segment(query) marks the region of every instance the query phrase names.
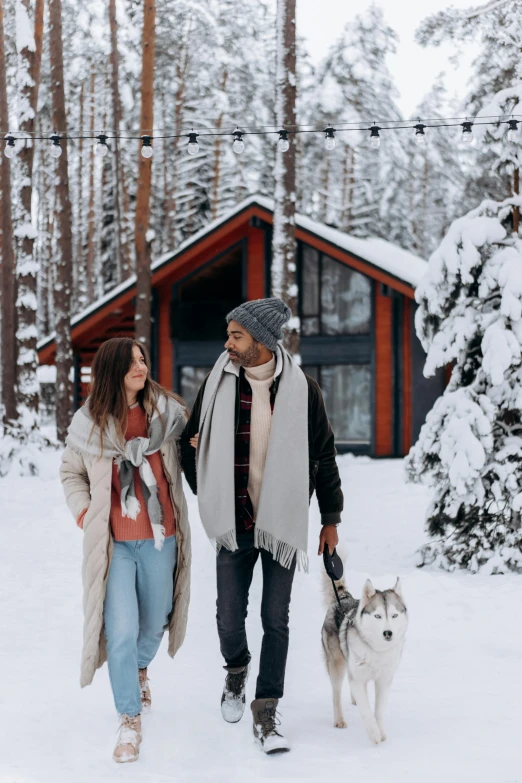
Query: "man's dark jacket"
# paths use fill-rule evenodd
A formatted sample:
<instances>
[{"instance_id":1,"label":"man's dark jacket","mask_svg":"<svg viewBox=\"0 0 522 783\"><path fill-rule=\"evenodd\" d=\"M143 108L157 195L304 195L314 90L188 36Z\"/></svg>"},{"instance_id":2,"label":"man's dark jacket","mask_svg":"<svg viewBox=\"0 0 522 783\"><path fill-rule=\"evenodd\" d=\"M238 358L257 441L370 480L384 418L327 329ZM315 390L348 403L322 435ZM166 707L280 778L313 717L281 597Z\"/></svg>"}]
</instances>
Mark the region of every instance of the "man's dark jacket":
<instances>
[{"instance_id":1,"label":"man's dark jacket","mask_svg":"<svg viewBox=\"0 0 522 783\"><path fill-rule=\"evenodd\" d=\"M317 496L323 524L338 524L341 520L341 513L343 509L343 496L339 474L336 462L336 453L334 435L328 419L321 390L317 382L308 376L305 376L308 383L308 433L309 455L309 488L310 500L315 490ZM201 409L207 378L200 389L192 410L189 420L180 440L181 461L182 467L193 493L197 495L197 482L195 450L190 444L190 439L199 432ZM238 376L236 396L236 432L239 419L239 386L240 380ZM274 380L273 393L277 394L280 376Z\"/></svg>"}]
</instances>

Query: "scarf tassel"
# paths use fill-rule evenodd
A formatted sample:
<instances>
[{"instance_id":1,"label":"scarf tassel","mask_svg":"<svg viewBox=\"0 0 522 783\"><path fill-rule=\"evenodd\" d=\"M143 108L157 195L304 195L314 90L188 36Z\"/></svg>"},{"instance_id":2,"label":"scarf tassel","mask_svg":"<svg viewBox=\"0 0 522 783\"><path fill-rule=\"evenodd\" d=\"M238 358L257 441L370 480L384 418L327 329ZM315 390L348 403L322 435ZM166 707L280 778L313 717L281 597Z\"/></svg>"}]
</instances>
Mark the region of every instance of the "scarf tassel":
<instances>
[{"instance_id":1,"label":"scarf tassel","mask_svg":"<svg viewBox=\"0 0 522 783\"><path fill-rule=\"evenodd\" d=\"M139 501L135 496L128 493L125 499L122 492L121 501L121 508L123 517L128 517L134 520L136 520L141 509L141 505Z\"/></svg>"},{"instance_id":2,"label":"scarf tassel","mask_svg":"<svg viewBox=\"0 0 522 783\"><path fill-rule=\"evenodd\" d=\"M215 539L212 540L217 554L223 548L224 548L232 552L238 549L235 527L233 529Z\"/></svg>"},{"instance_id":3,"label":"scarf tassel","mask_svg":"<svg viewBox=\"0 0 522 783\"><path fill-rule=\"evenodd\" d=\"M309 563L307 554L304 550L299 550L295 547L276 538L270 533L255 526L255 546L270 552L275 560L288 570L292 565L293 560L296 556L298 569L308 573Z\"/></svg>"}]
</instances>

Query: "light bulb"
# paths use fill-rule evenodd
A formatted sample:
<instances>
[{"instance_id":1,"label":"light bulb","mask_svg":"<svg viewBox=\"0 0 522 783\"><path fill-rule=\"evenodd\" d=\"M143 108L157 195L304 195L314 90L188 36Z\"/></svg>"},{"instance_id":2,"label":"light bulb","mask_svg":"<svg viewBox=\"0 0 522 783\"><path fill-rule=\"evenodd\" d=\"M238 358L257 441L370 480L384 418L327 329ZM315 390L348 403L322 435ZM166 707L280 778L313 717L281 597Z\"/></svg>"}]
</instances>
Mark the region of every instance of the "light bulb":
<instances>
[{"instance_id":1,"label":"light bulb","mask_svg":"<svg viewBox=\"0 0 522 783\"><path fill-rule=\"evenodd\" d=\"M148 159L152 157L153 153L153 149L151 145L151 137L145 135L141 137L142 139L142 143L141 154L143 158Z\"/></svg>"},{"instance_id":2,"label":"light bulb","mask_svg":"<svg viewBox=\"0 0 522 783\"><path fill-rule=\"evenodd\" d=\"M96 145L95 148L95 154L100 157L105 157L108 153L108 147L105 141L101 141L101 138Z\"/></svg>"},{"instance_id":3,"label":"light bulb","mask_svg":"<svg viewBox=\"0 0 522 783\"><path fill-rule=\"evenodd\" d=\"M199 146L197 140L198 133L189 133L188 135L189 139L187 147L188 154L193 155L198 154L199 150Z\"/></svg>"},{"instance_id":4,"label":"light bulb","mask_svg":"<svg viewBox=\"0 0 522 783\"><path fill-rule=\"evenodd\" d=\"M336 145L336 141L334 133L334 128L330 127L327 127L324 132L325 132L325 149L328 151L332 151Z\"/></svg>"},{"instance_id":5,"label":"light bulb","mask_svg":"<svg viewBox=\"0 0 522 783\"><path fill-rule=\"evenodd\" d=\"M289 150L290 144L288 137L288 132L285 130L280 130L279 133L278 146L278 150L283 153Z\"/></svg>"},{"instance_id":6,"label":"light bulb","mask_svg":"<svg viewBox=\"0 0 522 783\"><path fill-rule=\"evenodd\" d=\"M379 149L381 141L379 133L379 126L373 125L370 129L370 144L373 149Z\"/></svg>"},{"instance_id":7,"label":"light bulb","mask_svg":"<svg viewBox=\"0 0 522 783\"><path fill-rule=\"evenodd\" d=\"M15 156L16 152L15 142L13 136L6 136L6 141L7 143L4 152L5 156L9 159L11 159Z\"/></svg>"},{"instance_id":8,"label":"light bulb","mask_svg":"<svg viewBox=\"0 0 522 783\"><path fill-rule=\"evenodd\" d=\"M240 132L234 132L235 138L232 147L233 151L237 154L241 154L245 149L245 145Z\"/></svg>"},{"instance_id":9,"label":"light bulb","mask_svg":"<svg viewBox=\"0 0 522 783\"><path fill-rule=\"evenodd\" d=\"M52 144L50 151L51 156L55 158L59 158L62 153L62 149L60 143L60 136L56 135L51 136Z\"/></svg>"},{"instance_id":10,"label":"light bulb","mask_svg":"<svg viewBox=\"0 0 522 783\"><path fill-rule=\"evenodd\" d=\"M516 142L518 135L518 120L508 120L509 128L507 134L507 138L508 142Z\"/></svg>"},{"instance_id":11,"label":"light bulb","mask_svg":"<svg viewBox=\"0 0 522 783\"><path fill-rule=\"evenodd\" d=\"M426 137L424 129L426 126L421 123L419 123L415 126L416 130L415 138L417 145L422 146L426 145Z\"/></svg>"},{"instance_id":12,"label":"light bulb","mask_svg":"<svg viewBox=\"0 0 522 783\"><path fill-rule=\"evenodd\" d=\"M462 133L462 142L468 145L472 144L473 140L472 123L470 122L463 122L462 125L463 130Z\"/></svg>"},{"instance_id":13,"label":"light bulb","mask_svg":"<svg viewBox=\"0 0 522 783\"><path fill-rule=\"evenodd\" d=\"M336 145L336 141L335 137L329 137L325 139L325 149L329 151L331 151L335 149Z\"/></svg>"}]
</instances>

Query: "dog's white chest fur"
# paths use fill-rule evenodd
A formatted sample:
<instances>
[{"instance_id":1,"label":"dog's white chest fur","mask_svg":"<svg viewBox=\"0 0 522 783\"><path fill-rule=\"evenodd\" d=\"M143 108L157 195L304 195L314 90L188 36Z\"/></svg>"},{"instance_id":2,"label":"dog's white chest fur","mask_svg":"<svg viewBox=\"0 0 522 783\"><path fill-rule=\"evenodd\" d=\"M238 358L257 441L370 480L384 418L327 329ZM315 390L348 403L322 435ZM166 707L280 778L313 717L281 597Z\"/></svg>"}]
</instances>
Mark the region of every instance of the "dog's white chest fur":
<instances>
[{"instance_id":1,"label":"dog's white chest fur","mask_svg":"<svg viewBox=\"0 0 522 783\"><path fill-rule=\"evenodd\" d=\"M390 649L384 652L375 650L366 643L355 628L351 628L341 643L348 666L349 678L365 684L372 680L391 680L400 662L403 644L390 644Z\"/></svg>"}]
</instances>

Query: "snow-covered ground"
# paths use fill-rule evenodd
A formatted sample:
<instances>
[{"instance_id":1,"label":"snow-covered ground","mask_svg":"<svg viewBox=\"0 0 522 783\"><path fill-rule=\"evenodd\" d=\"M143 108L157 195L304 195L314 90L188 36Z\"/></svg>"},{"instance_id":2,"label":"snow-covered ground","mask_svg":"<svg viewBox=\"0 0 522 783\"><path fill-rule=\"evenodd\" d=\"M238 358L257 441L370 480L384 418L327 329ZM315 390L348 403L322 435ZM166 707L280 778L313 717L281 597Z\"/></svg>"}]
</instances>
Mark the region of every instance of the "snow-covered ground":
<instances>
[{"instance_id":1,"label":"snow-covered ground","mask_svg":"<svg viewBox=\"0 0 522 783\"><path fill-rule=\"evenodd\" d=\"M93 685L83 690L78 686L81 639L81 535L65 506L57 474L59 454L49 453L43 478L0 480L2 543L0 593L0 783L102 783L123 779L145 783L194 782L231 783L248 781L348 781L358 783L513 783L522 781L520 746L522 692L521 657L522 640L521 617L522 582L520 577L452 575L415 569L415 550L423 540L423 518L428 499L425 489L404 485L401 462L340 458L347 506L340 535L348 554L348 587L358 596L364 579L370 575L377 587L390 586L400 574L411 615L404 657L394 684L388 709L387 742L370 746L356 708L350 705L347 686L345 696L348 730L333 729L330 688L321 655L320 630L324 612L319 588L321 561L314 553L319 525L315 504L311 516L311 575L296 575L291 612L291 641L285 698L281 703L284 729L292 743L292 753L266 758L253 743L248 712L239 725L224 724L219 709L223 674L215 625L214 554L201 529L194 497L189 498L194 543L193 594L186 642L173 662L162 647L150 670L154 712L144 718L144 739L138 764L119 766L110 761L116 726L106 666L96 676ZM255 665L260 648L260 576L258 572L250 596L249 638ZM253 697L255 678L250 678L247 696Z\"/></svg>"}]
</instances>

